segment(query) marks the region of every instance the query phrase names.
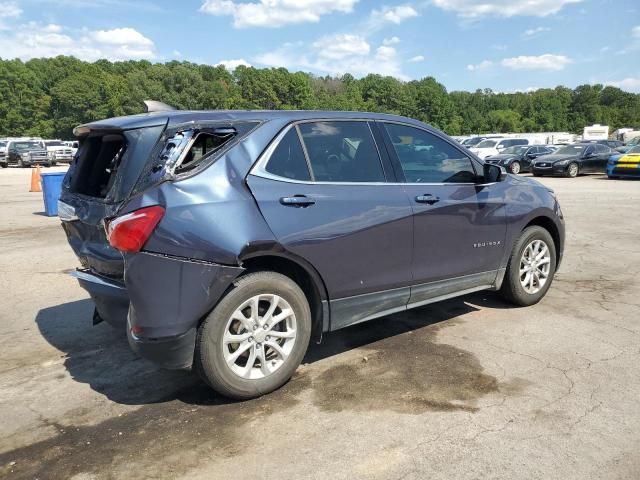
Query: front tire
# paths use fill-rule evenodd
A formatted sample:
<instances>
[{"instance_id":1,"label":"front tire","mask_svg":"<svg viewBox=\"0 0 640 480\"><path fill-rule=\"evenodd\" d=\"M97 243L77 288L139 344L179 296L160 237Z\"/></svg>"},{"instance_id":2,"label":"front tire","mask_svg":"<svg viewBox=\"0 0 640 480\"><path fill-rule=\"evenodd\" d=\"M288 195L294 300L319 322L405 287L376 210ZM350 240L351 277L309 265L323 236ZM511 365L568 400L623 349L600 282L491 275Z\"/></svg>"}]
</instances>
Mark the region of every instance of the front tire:
<instances>
[{"instance_id":1,"label":"front tire","mask_svg":"<svg viewBox=\"0 0 640 480\"><path fill-rule=\"evenodd\" d=\"M538 303L546 294L552 282L555 273L556 261L556 251L553 239L547 230L539 226L532 226L525 229L514 246L510 257L500 293L506 300L519 306L528 306Z\"/></svg>"},{"instance_id":2,"label":"front tire","mask_svg":"<svg viewBox=\"0 0 640 480\"><path fill-rule=\"evenodd\" d=\"M307 350L311 333L311 315L309 305L305 295L298 285L288 277L274 272L256 272L244 276L235 281L232 289L218 304L199 327L196 342L194 365L203 380L219 393L230 398L243 400L258 397L277 389L289 380L301 362Z\"/></svg>"},{"instance_id":3,"label":"front tire","mask_svg":"<svg viewBox=\"0 0 640 480\"><path fill-rule=\"evenodd\" d=\"M511 173L516 175L520 173L521 169L521 166L519 162L517 161L515 161L511 163L509 168Z\"/></svg>"},{"instance_id":4,"label":"front tire","mask_svg":"<svg viewBox=\"0 0 640 480\"><path fill-rule=\"evenodd\" d=\"M568 165L566 170L565 172L565 176L569 178L575 178L578 176L579 172L579 167L577 163L573 162Z\"/></svg>"}]
</instances>

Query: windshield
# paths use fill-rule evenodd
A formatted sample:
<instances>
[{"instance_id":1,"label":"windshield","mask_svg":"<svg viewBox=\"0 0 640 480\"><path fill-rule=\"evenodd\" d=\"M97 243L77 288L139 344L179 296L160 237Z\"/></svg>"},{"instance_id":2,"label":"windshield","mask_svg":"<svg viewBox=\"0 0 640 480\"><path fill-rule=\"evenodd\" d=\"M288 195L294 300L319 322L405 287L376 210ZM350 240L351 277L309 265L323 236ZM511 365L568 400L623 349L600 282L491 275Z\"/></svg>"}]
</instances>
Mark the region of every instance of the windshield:
<instances>
[{"instance_id":1,"label":"windshield","mask_svg":"<svg viewBox=\"0 0 640 480\"><path fill-rule=\"evenodd\" d=\"M474 146L478 144L482 139L479 137L475 137L473 138L472 138L465 140L462 144L466 146Z\"/></svg>"},{"instance_id":2,"label":"windshield","mask_svg":"<svg viewBox=\"0 0 640 480\"><path fill-rule=\"evenodd\" d=\"M7 146L7 143L5 142L0 142L0 148L3 148Z\"/></svg>"},{"instance_id":3,"label":"windshield","mask_svg":"<svg viewBox=\"0 0 640 480\"><path fill-rule=\"evenodd\" d=\"M640 154L640 145L637 145L628 151L627 153Z\"/></svg>"},{"instance_id":4,"label":"windshield","mask_svg":"<svg viewBox=\"0 0 640 480\"><path fill-rule=\"evenodd\" d=\"M494 147L497 143L496 141L492 140L484 140L477 145L477 148L490 148Z\"/></svg>"},{"instance_id":5,"label":"windshield","mask_svg":"<svg viewBox=\"0 0 640 480\"><path fill-rule=\"evenodd\" d=\"M507 154L516 154L520 155L526 151L528 147L526 146L512 146L507 148L506 148L500 153Z\"/></svg>"},{"instance_id":6,"label":"windshield","mask_svg":"<svg viewBox=\"0 0 640 480\"><path fill-rule=\"evenodd\" d=\"M562 154L575 155L580 153L585 147L582 145L568 145L558 149L555 153L558 154Z\"/></svg>"},{"instance_id":7,"label":"windshield","mask_svg":"<svg viewBox=\"0 0 640 480\"><path fill-rule=\"evenodd\" d=\"M64 144L60 141L49 141L45 142L47 146L64 146Z\"/></svg>"},{"instance_id":8,"label":"windshield","mask_svg":"<svg viewBox=\"0 0 640 480\"><path fill-rule=\"evenodd\" d=\"M13 145L15 146L16 150L21 151L29 150L40 149L42 148L40 144L37 142L17 142Z\"/></svg>"}]
</instances>

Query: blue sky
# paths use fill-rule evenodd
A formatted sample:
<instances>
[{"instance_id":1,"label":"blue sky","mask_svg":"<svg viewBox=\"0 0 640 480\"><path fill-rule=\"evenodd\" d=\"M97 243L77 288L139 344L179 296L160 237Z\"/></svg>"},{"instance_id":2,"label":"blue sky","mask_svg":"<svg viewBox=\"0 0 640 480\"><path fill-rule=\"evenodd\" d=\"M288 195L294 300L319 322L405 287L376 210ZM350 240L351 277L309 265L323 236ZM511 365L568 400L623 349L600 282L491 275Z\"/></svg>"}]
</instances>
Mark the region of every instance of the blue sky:
<instances>
[{"instance_id":1,"label":"blue sky","mask_svg":"<svg viewBox=\"0 0 640 480\"><path fill-rule=\"evenodd\" d=\"M260 67L279 66L323 75L349 72L359 77L369 73L379 73L407 80L433 76L451 90L471 90L485 88L507 92L565 85L571 87L585 83L603 83L618 86L629 91L640 92L640 3L636 0L438 0L406 1L326 0L186 0L182 1L68 0L0 0L0 57L25 59L63 54L90 60L107 57L112 60L143 59L162 62L176 59L211 64L225 63L230 69L241 63Z\"/></svg>"}]
</instances>

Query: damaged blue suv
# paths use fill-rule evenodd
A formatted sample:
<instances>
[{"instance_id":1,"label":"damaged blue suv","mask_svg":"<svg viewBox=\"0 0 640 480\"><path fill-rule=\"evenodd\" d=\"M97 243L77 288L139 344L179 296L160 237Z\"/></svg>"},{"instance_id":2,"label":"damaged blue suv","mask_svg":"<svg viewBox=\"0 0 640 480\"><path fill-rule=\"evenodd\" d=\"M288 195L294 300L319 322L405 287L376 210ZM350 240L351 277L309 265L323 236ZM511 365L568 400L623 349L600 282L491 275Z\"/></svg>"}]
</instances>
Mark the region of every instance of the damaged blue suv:
<instances>
[{"instance_id":1,"label":"damaged blue suv","mask_svg":"<svg viewBox=\"0 0 640 480\"><path fill-rule=\"evenodd\" d=\"M535 180L509 175L497 165L486 164L438 130L412 119L387 114L307 111L161 111L111 119L76 127L80 148L64 180L59 210L64 230L81 266L73 274L95 302L94 323L104 321L126 331L132 349L163 368L194 368L209 385L227 397L243 399L259 396L282 386L297 369L311 341L320 341L323 334L378 317L479 290L496 290L517 306L533 305L546 294L561 260L565 235L563 215L553 192Z\"/></svg>"}]
</instances>

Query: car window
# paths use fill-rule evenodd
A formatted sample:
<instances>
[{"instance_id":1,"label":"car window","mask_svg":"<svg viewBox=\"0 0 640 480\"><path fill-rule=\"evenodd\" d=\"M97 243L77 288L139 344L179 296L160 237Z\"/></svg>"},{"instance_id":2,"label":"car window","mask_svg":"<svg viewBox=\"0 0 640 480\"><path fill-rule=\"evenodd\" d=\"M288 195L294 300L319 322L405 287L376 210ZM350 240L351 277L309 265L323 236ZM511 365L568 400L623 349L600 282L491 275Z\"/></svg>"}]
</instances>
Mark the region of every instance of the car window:
<instances>
[{"instance_id":1,"label":"car window","mask_svg":"<svg viewBox=\"0 0 640 480\"><path fill-rule=\"evenodd\" d=\"M477 148L491 148L496 146L497 142L492 140L483 140L476 145Z\"/></svg>"},{"instance_id":2,"label":"car window","mask_svg":"<svg viewBox=\"0 0 640 480\"><path fill-rule=\"evenodd\" d=\"M610 152L610 148L608 146L602 145L597 145L596 148L596 152L599 153L606 153Z\"/></svg>"},{"instance_id":3,"label":"car window","mask_svg":"<svg viewBox=\"0 0 640 480\"><path fill-rule=\"evenodd\" d=\"M220 136L202 132L198 134L189 150L180 164L176 168L176 173L182 172L190 169L198 165L198 163L224 145L231 136Z\"/></svg>"},{"instance_id":4,"label":"car window","mask_svg":"<svg viewBox=\"0 0 640 480\"><path fill-rule=\"evenodd\" d=\"M298 180L307 181L311 179L307 163L296 129L292 127L281 140L271 155L266 167L266 171L275 175L291 179Z\"/></svg>"},{"instance_id":5,"label":"car window","mask_svg":"<svg viewBox=\"0 0 640 480\"><path fill-rule=\"evenodd\" d=\"M587 147L584 153L584 156L587 156L594 153L595 152L595 148L594 146L590 146L588 147Z\"/></svg>"},{"instance_id":6,"label":"car window","mask_svg":"<svg viewBox=\"0 0 640 480\"><path fill-rule=\"evenodd\" d=\"M314 180L330 182L385 182L386 180L377 148L370 129L368 123L361 121L323 121L299 124L299 128L307 153Z\"/></svg>"},{"instance_id":7,"label":"car window","mask_svg":"<svg viewBox=\"0 0 640 480\"><path fill-rule=\"evenodd\" d=\"M426 131L404 125L392 124L384 124L389 135L405 176L406 182L411 183L472 183L476 181L476 176L471 159L462 152L444 140Z\"/></svg>"}]
</instances>

